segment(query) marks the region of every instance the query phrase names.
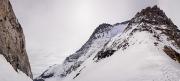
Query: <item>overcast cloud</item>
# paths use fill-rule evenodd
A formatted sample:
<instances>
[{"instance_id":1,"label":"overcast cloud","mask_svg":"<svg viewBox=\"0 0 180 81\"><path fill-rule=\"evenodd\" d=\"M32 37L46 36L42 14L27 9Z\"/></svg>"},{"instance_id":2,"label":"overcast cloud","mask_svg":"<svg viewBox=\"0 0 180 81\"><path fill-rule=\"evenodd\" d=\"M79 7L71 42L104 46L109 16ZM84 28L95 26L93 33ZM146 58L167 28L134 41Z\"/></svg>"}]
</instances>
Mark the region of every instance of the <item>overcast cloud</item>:
<instances>
[{"instance_id":1,"label":"overcast cloud","mask_svg":"<svg viewBox=\"0 0 180 81\"><path fill-rule=\"evenodd\" d=\"M27 47L28 49L37 48L49 48L54 49L52 48L58 49L59 53L64 54L70 54L72 53L81 47L87 40L93 31L99 24L104 23L108 23L113 24L127 20L133 17L136 13L136 12L140 10L148 5L153 5L157 3L155 0L11 0L15 12L24 30L24 32L26 36Z\"/></svg>"}]
</instances>

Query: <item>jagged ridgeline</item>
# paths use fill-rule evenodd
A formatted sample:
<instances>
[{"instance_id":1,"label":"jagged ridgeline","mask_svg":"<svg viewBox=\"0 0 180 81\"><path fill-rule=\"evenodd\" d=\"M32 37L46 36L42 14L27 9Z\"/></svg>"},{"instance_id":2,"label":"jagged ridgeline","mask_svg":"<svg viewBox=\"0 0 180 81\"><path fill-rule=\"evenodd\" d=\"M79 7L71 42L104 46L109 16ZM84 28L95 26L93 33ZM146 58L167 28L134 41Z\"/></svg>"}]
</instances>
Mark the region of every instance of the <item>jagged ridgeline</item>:
<instances>
[{"instance_id":1,"label":"jagged ridgeline","mask_svg":"<svg viewBox=\"0 0 180 81\"><path fill-rule=\"evenodd\" d=\"M32 78L33 77L32 74L29 61L28 58L25 47L25 39L22 28L17 19L14 13L11 5L9 1L10 0L0 0L0 54L2 54L6 59L13 67L17 72L19 70L23 72L27 75Z\"/></svg>"},{"instance_id":2,"label":"jagged ridgeline","mask_svg":"<svg viewBox=\"0 0 180 81\"><path fill-rule=\"evenodd\" d=\"M133 18L128 22L130 22L124 31L124 33L130 31L128 30L132 30L129 34L128 38L127 38L118 45L116 50L113 50L112 47L108 48L101 49L103 50L99 52L98 53L95 58L97 57L97 60L111 56L115 51L121 48L124 49L126 49L129 45L128 41L131 36L136 32L146 31L152 34L157 40L158 41L153 43L157 45L158 45L158 42L163 42L162 37L164 35L168 36L167 37L167 40L172 42L172 46L173 44L178 50L180 47L180 30L178 30L177 26L173 24L173 23L170 18L168 18L162 10L156 6L152 7L147 7L147 8L142 10L142 11L137 13L134 18ZM168 55L173 59L179 62L180 62L180 54L178 53L170 47L166 46L164 46L164 50L167 54ZM133 28L133 25L137 25L137 27L135 28ZM162 33L157 33L160 32Z\"/></svg>"},{"instance_id":3,"label":"jagged ridgeline","mask_svg":"<svg viewBox=\"0 0 180 81\"><path fill-rule=\"evenodd\" d=\"M179 64L180 60L180 31L177 27L165 14L161 9L156 6L152 7L148 7L135 15L132 19L125 22L114 24L116 25L103 24L99 25L93 33L88 41L84 44L80 50L66 58L64 62L60 65L56 65L52 66L33 81L47 81L52 79L57 79L57 81L145 81L143 80L152 81L178 81L180 78L180 68Z\"/></svg>"}]
</instances>

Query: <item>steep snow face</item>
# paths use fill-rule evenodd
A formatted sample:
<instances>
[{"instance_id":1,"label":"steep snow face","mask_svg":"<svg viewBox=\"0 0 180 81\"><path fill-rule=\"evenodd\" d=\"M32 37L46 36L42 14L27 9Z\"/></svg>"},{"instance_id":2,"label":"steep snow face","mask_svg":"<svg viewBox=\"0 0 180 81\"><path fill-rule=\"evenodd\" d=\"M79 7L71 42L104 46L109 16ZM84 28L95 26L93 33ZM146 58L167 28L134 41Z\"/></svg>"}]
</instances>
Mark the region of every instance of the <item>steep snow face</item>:
<instances>
[{"instance_id":1,"label":"steep snow face","mask_svg":"<svg viewBox=\"0 0 180 81\"><path fill-rule=\"evenodd\" d=\"M136 14L137 15L125 24L127 25L122 25L116 24L118 25L109 26L108 31L109 31L104 37L101 33L97 35L91 36L90 41L91 38L98 37L98 39L93 39L93 42L87 44L90 45L86 49L80 48L84 50L88 49L88 50L79 55L78 53L76 56L76 53L67 58L62 65L57 65L53 66L42 74L42 75L34 81L179 81L180 79L180 63L179 65L180 59L180 31L165 14L165 13L156 6L153 7L149 7ZM124 31L119 28L121 26L126 27ZM65 74L67 75L62 75L62 73Z\"/></svg>"},{"instance_id":2,"label":"steep snow face","mask_svg":"<svg viewBox=\"0 0 180 81\"><path fill-rule=\"evenodd\" d=\"M119 23L114 25L104 24L98 25L100 26L96 29L95 30L88 41L75 53L66 58L63 64L59 65L56 65L52 66L47 70L39 77L36 79L34 80L48 80L49 78L56 77L59 79L57 80L61 80L73 71L74 71L86 60L90 57L91 57L92 54L95 54L102 49L105 45L106 44L110 41L110 39L116 35L117 34L123 32L121 31L125 29L126 26L127 28L128 20L127 22Z\"/></svg>"},{"instance_id":3,"label":"steep snow face","mask_svg":"<svg viewBox=\"0 0 180 81\"><path fill-rule=\"evenodd\" d=\"M0 55L0 80L3 81L31 81L33 80L21 71L19 69L18 72L15 71L10 63L8 62L7 61L4 57L5 56Z\"/></svg>"}]
</instances>

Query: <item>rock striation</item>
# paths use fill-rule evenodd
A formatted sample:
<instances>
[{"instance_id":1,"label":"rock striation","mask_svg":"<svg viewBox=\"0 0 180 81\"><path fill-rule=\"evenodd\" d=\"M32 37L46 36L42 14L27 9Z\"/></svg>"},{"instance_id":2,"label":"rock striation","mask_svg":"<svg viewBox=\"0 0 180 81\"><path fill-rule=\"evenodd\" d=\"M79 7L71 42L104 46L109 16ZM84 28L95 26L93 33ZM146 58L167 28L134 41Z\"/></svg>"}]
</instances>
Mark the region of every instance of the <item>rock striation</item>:
<instances>
[{"instance_id":1,"label":"rock striation","mask_svg":"<svg viewBox=\"0 0 180 81\"><path fill-rule=\"evenodd\" d=\"M19 70L23 72L28 76L32 78L33 78L30 65L26 51L25 46L25 36L24 36L22 28L17 19L14 13L11 5L9 1L10 0L0 0L0 54L2 54L6 59L13 67L18 73L18 69Z\"/></svg>"}]
</instances>

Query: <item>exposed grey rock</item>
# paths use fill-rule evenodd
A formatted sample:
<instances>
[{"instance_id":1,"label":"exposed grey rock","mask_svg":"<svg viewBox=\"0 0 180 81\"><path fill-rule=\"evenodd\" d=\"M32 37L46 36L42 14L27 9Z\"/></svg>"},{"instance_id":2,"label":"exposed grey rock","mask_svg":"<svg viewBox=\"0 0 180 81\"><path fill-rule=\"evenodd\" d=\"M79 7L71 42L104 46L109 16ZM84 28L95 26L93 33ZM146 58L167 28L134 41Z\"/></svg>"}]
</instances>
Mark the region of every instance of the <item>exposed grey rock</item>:
<instances>
[{"instance_id":1,"label":"exposed grey rock","mask_svg":"<svg viewBox=\"0 0 180 81\"><path fill-rule=\"evenodd\" d=\"M25 47L25 39L22 28L17 19L14 13L11 5L9 1L10 0L0 0L0 54L2 54L6 59L13 67L16 71L21 70L23 72L28 76L32 78L33 77L32 74L29 61L28 58Z\"/></svg>"}]
</instances>

